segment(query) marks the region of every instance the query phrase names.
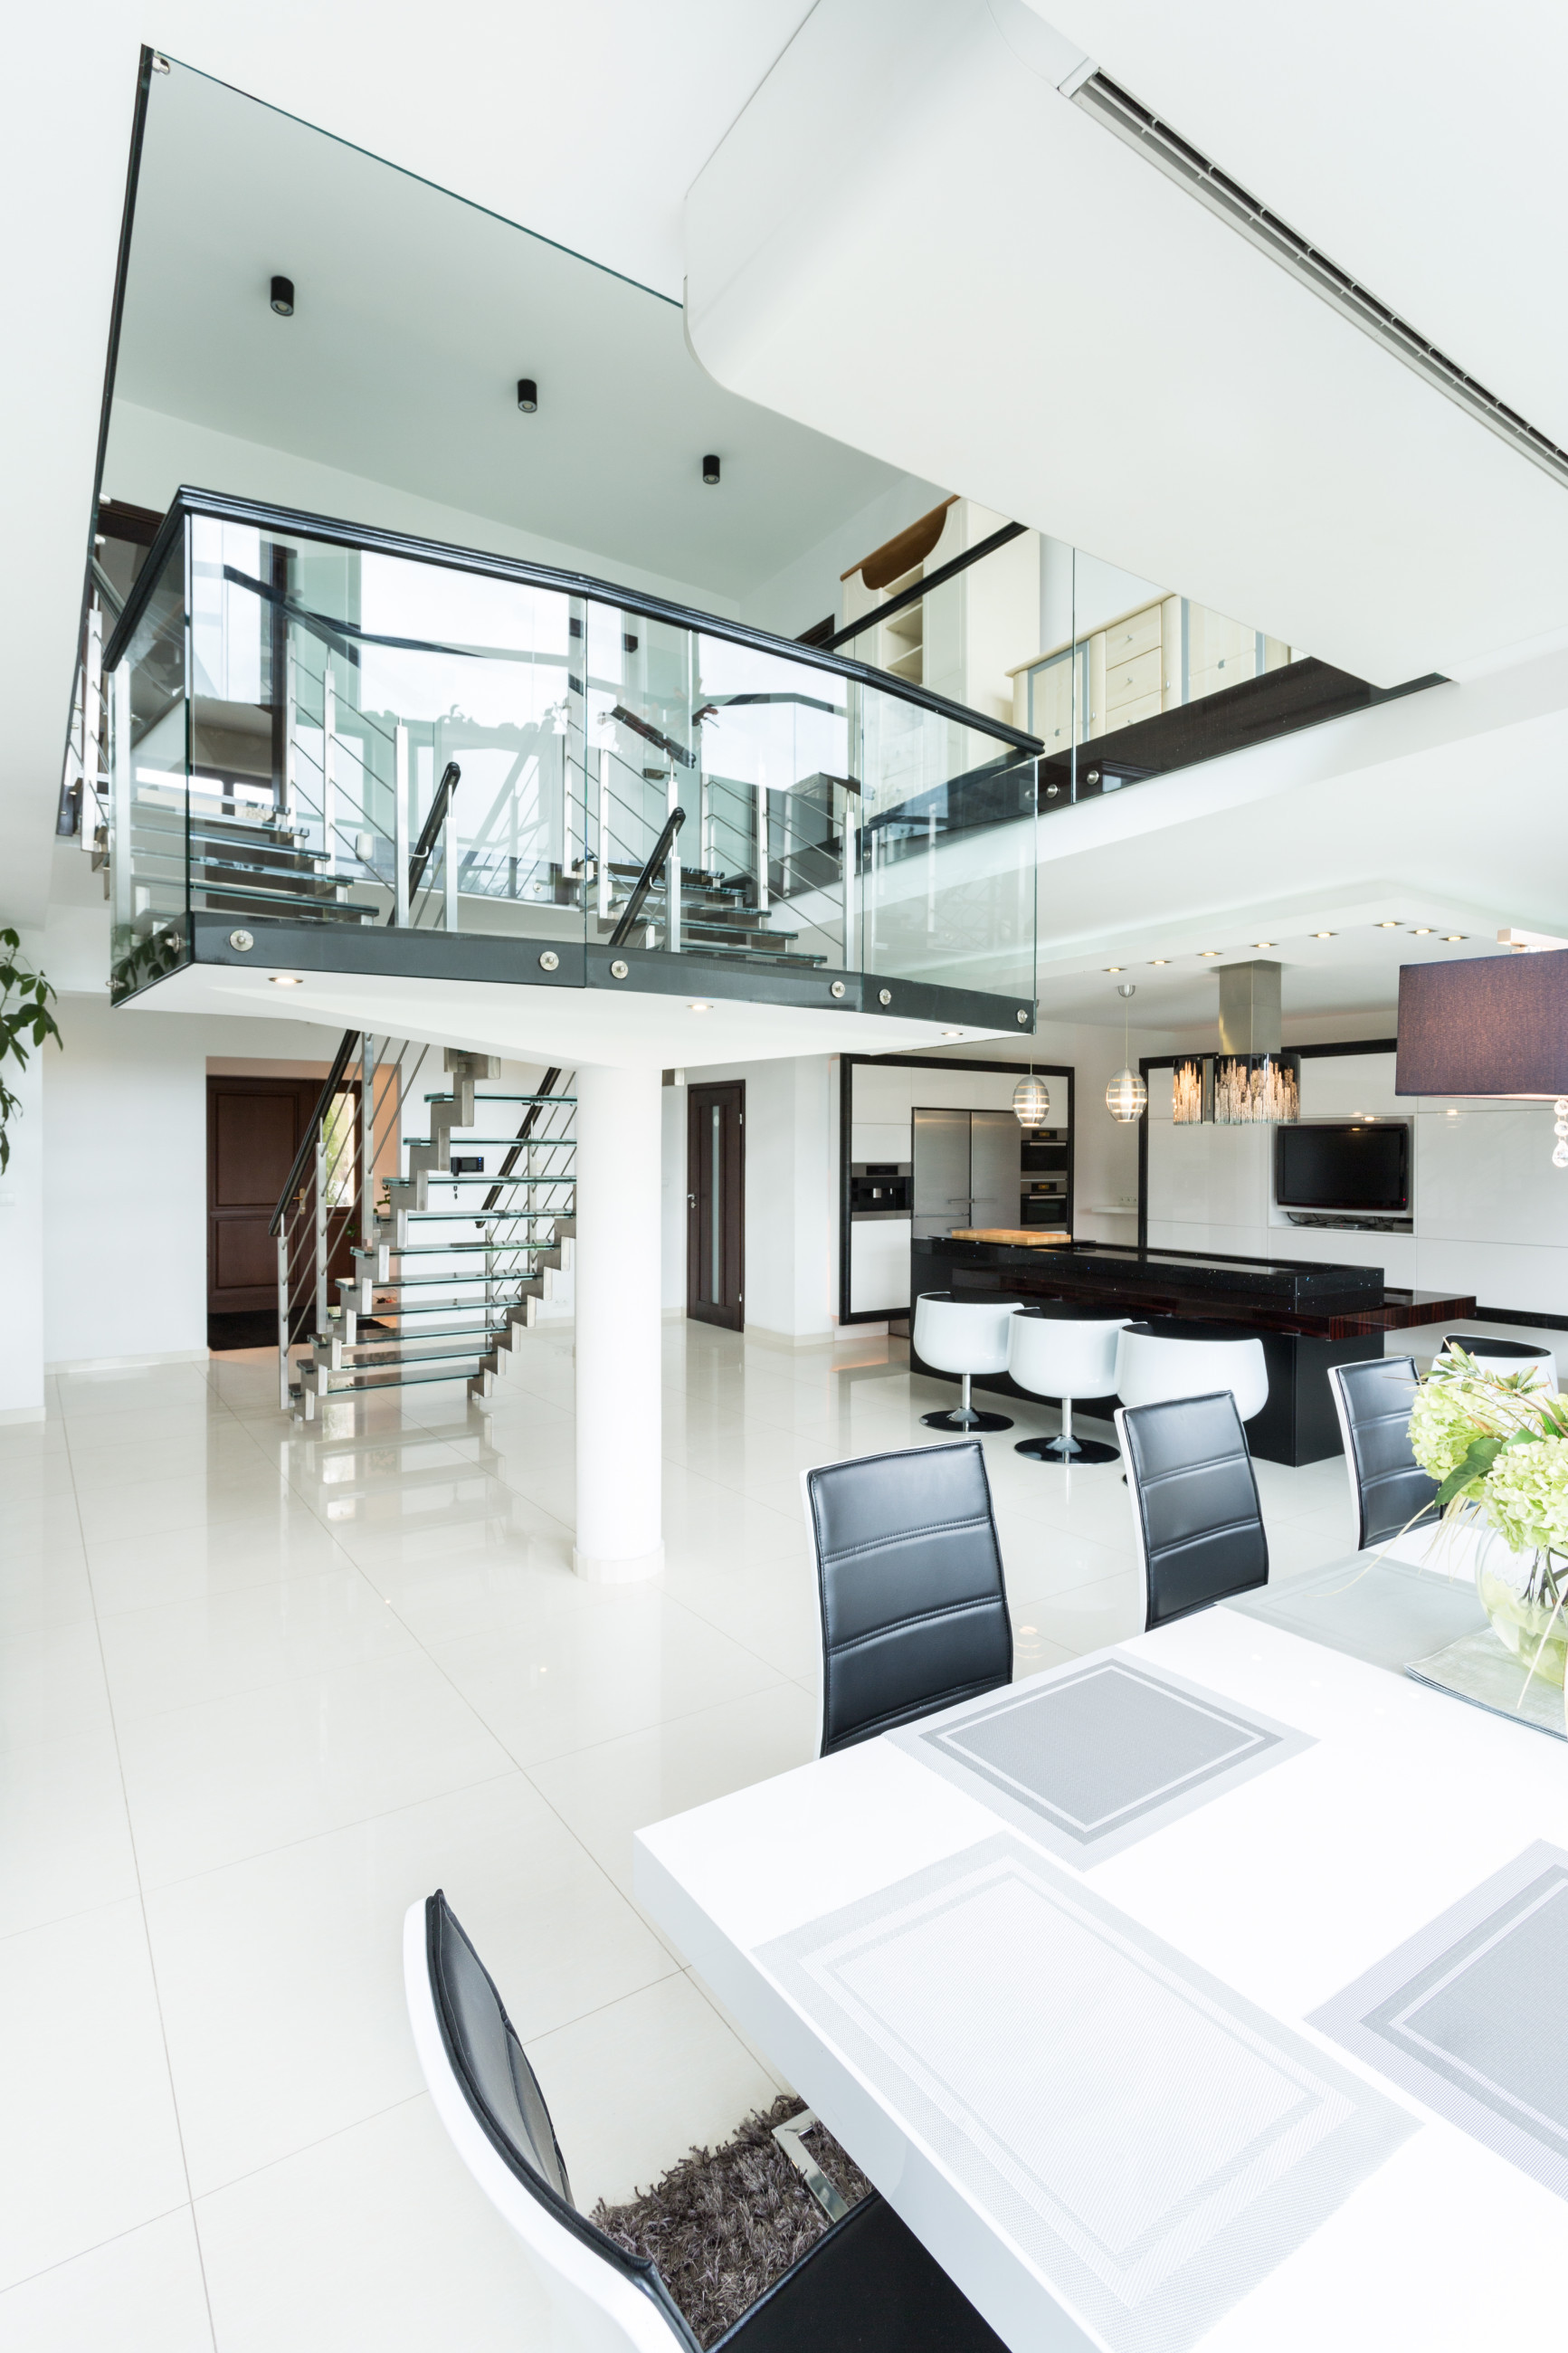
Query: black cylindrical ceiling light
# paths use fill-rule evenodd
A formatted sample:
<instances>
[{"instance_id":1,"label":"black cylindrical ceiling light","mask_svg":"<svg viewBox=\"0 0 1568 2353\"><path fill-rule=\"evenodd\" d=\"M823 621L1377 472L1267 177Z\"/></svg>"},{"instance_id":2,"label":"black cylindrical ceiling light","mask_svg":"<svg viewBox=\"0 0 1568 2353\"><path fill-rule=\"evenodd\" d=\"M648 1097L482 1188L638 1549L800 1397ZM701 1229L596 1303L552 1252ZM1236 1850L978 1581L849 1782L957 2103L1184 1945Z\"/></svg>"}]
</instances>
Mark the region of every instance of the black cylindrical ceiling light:
<instances>
[{"instance_id":1,"label":"black cylindrical ceiling light","mask_svg":"<svg viewBox=\"0 0 1568 2353\"><path fill-rule=\"evenodd\" d=\"M1509 1097L1555 1103L1558 1137L1552 1165L1568 1167L1568 949L1479 958L1459 963L1405 965L1400 971L1395 1092L1409 1096Z\"/></svg>"},{"instance_id":2,"label":"black cylindrical ceiling light","mask_svg":"<svg viewBox=\"0 0 1568 2353\"><path fill-rule=\"evenodd\" d=\"M536 413L538 406L538 390L536 381L526 377L517 380L517 406L521 413L531 415Z\"/></svg>"},{"instance_id":3,"label":"black cylindrical ceiling light","mask_svg":"<svg viewBox=\"0 0 1568 2353\"><path fill-rule=\"evenodd\" d=\"M710 486L719 485L721 479L721 459L717 454L707 454L701 459L701 476L703 483Z\"/></svg>"},{"instance_id":4,"label":"black cylindrical ceiling light","mask_svg":"<svg viewBox=\"0 0 1568 2353\"><path fill-rule=\"evenodd\" d=\"M273 275L270 283L270 307L275 313L282 317L293 316L295 305L295 291L293 280L283 275Z\"/></svg>"}]
</instances>

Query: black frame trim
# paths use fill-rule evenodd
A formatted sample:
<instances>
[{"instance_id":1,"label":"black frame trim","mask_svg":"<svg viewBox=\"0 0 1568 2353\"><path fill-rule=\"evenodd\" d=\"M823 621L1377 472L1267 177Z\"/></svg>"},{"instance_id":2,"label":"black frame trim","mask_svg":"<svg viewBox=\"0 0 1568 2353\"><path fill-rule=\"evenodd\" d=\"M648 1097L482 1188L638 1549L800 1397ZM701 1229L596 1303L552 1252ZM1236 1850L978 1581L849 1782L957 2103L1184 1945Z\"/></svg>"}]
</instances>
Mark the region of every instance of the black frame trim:
<instances>
[{"instance_id":1,"label":"black frame trim","mask_svg":"<svg viewBox=\"0 0 1568 2353\"><path fill-rule=\"evenodd\" d=\"M1301 1059L1364 1055L1396 1051L1397 1039L1391 1038L1298 1045L1288 1050ZM1138 1198L1137 1249L1140 1256L1148 1250L1148 1115L1146 1111L1138 1123ZM1193 1050L1187 1052L1140 1057L1139 1070L1147 1088L1148 1074L1153 1070L1173 1068L1176 1061L1189 1060ZM1215 1257L1227 1254L1210 1252L1169 1254Z\"/></svg>"},{"instance_id":2,"label":"black frame trim","mask_svg":"<svg viewBox=\"0 0 1568 2353\"><path fill-rule=\"evenodd\" d=\"M241 523L279 534L317 540L552 590L664 621L859 683L924 709L1032 757L1043 754L1043 743L1005 722L981 714L865 663L580 573L429 540L372 525L343 521L181 485L103 654L106 670L121 659L169 552L188 514Z\"/></svg>"},{"instance_id":3,"label":"black frame trim","mask_svg":"<svg viewBox=\"0 0 1568 2353\"><path fill-rule=\"evenodd\" d=\"M1076 1067L1047 1064L1037 1060L1022 1061L900 1053L876 1055L849 1053L839 1056L838 1217L839 1237L838 1323L840 1326L887 1322L889 1311L850 1311L850 1176L853 1115L853 1070L861 1065L1001 1072L1063 1079L1067 1083L1067 1226L1071 1232L1075 1197L1076 1122Z\"/></svg>"}]
</instances>

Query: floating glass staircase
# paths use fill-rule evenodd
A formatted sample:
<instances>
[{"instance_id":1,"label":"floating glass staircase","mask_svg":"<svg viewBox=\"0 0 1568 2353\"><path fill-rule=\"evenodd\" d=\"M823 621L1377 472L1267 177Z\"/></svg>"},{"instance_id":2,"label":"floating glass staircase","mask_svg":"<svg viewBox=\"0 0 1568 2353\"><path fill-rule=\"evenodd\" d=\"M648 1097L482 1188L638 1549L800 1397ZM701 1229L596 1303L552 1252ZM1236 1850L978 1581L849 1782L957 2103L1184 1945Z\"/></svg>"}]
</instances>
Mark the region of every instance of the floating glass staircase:
<instances>
[{"instance_id":1,"label":"floating glass staircase","mask_svg":"<svg viewBox=\"0 0 1568 2353\"><path fill-rule=\"evenodd\" d=\"M275 1216L279 1291L279 1401L313 1421L325 1400L458 1379L482 1403L511 1366L518 1337L540 1319L571 1313L575 1189L574 1097L559 1070L538 1093L478 1092L494 1070L489 1059L450 1049L444 1055L450 1090L424 1095L426 1133L403 1133L432 1051L419 1044L346 1038Z\"/></svg>"}]
</instances>

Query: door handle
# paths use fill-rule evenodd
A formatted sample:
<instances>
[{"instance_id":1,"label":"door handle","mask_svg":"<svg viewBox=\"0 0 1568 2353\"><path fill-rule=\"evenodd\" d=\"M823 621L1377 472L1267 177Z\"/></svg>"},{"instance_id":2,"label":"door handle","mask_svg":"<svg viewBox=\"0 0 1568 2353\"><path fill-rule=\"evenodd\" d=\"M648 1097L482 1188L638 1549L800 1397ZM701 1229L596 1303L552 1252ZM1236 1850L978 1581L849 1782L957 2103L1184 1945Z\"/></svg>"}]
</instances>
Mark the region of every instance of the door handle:
<instances>
[{"instance_id":1,"label":"door handle","mask_svg":"<svg viewBox=\"0 0 1568 2353\"><path fill-rule=\"evenodd\" d=\"M698 1198L695 1192L689 1192L688 1198L689 1207L696 1207Z\"/></svg>"}]
</instances>

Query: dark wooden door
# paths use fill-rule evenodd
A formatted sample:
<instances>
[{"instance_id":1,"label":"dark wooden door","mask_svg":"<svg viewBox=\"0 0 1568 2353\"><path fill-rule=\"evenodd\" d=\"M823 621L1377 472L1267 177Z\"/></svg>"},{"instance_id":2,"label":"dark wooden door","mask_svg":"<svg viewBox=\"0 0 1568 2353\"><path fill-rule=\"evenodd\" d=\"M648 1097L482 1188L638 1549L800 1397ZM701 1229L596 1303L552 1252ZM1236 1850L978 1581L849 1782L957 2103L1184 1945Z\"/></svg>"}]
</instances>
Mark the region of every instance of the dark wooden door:
<instances>
[{"instance_id":1,"label":"dark wooden door","mask_svg":"<svg viewBox=\"0 0 1568 2353\"><path fill-rule=\"evenodd\" d=\"M743 1329L744 1245L744 1082L692 1084L689 1089L687 1315L735 1330Z\"/></svg>"},{"instance_id":2,"label":"dark wooden door","mask_svg":"<svg viewBox=\"0 0 1568 2353\"><path fill-rule=\"evenodd\" d=\"M254 1077L209 1077L207 1082L208 1171L207 1199L208 1314L273 1309L278 1300L276 1245L267 1228L321 1088L319 1080Z\"/></svg>"}]
</instances>

